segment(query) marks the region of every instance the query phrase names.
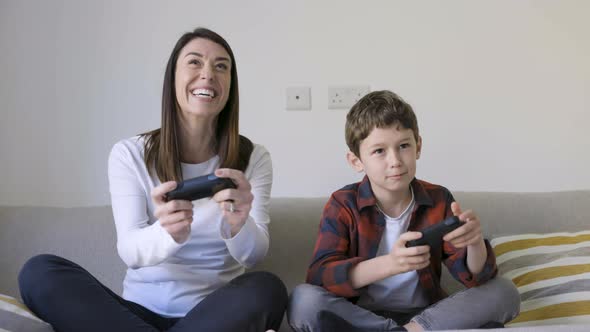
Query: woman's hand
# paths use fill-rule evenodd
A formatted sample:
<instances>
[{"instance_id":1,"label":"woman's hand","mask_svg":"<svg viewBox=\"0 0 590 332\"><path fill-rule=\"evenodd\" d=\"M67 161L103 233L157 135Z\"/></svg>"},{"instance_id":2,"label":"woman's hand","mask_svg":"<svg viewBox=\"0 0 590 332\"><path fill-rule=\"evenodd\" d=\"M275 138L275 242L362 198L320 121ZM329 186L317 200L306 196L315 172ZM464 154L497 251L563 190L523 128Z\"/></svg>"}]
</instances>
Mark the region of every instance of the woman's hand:
<instances>
[{"instance_id":1,"label":"woman's hand","mask_svg":"<svg viewBox=\"0 0 590 332\"><path fill-rule=\"evenodd\" d=\"M254 197L251 191L251 186L249 182L241 171L232 169L225 168L214 171L216 176L226 178L230 178L236 185L237 189L228 189L222 190L216 193L213 198L218 204L223 215L230 226L232 238L237 234L248 219Z\"/></svg>"},{"instance_id":2,"label":"woman's hand","mask_svg":"<svg viewBox=\"0 0 590 332\"><path fill-rule=\"evenodd\" d=\"M176 188L177 184L175 181L169 181L161 184L153 189L151 193L152 200L156 206L154 216L159 219L161 225L172 237L177 243L182 243L187 240L191 232L191 224L193 220L193 207L192 202L185 200L177 200L165 201L165 194Z\"/></svg>"}]
</instances>

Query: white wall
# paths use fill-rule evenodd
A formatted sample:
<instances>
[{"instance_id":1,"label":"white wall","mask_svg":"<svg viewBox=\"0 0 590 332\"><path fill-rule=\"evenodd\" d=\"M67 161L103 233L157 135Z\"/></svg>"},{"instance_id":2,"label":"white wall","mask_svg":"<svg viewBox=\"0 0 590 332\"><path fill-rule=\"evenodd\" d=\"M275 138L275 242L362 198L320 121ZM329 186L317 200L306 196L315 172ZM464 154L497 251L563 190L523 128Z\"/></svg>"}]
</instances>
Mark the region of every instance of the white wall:
<instances>
[{"instance_id":1,"label":"white wall","mask_svg":"<svg viewBox=\"0 0 590 332\"><path fill-rule=\"evenodd\" d=\"M241 132L270 149L275 169L274 196L325 196L360 177L346 165L343 131L346 110L327 110L327 89L328 85L367 84L372 90L391 89L415 106L424 142L423 156L418 165L418 176L454 190L497 191L548 191L590 188L590 135L587 130L590 119L590 2L586 1L311 1L64 1L0 0L0 205L40 205L73 206L109 204L106 168L108 152L116 141L159 126L161 85L165 63L174 43L182 33L197 26L209 27L226 37L237 56L241 94ZM312 112L285 111L284 89L293 85L312 86Z\"/></svg>"}]
</instances>

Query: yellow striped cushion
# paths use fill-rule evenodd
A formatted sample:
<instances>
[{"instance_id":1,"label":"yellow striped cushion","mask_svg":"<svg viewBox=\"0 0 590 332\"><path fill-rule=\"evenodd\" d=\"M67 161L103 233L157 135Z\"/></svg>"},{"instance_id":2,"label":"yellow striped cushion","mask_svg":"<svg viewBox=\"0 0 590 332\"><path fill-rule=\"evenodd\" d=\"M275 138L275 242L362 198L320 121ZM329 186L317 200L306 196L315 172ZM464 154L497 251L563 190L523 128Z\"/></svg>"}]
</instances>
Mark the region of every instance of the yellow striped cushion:
<instances>
[{"instance_id":1,"label":"yellow striped cushion","mask_svg":"<svg viewBox=\"0 0 590 332\"><path fill-rule=\"evenodd\" d=\"M524 234L494 238L491 243L497 258L499 274L512 280L519 290L521 297L521 313L506 326L523 326L590 323L590 231L572 233Z\"/></svg>"},{"instance_id":2,"label":"yellow striped cushion","mask_svg":"<svg viewBox=\"0 0 590 332\"><path fill-rule=\"evenodd\" d=\"M50 325L36 317L27 307L16 299L12 297L0 294L0 331L20 331L43 332L54 332Z\"/></svg>"}]
</instances>

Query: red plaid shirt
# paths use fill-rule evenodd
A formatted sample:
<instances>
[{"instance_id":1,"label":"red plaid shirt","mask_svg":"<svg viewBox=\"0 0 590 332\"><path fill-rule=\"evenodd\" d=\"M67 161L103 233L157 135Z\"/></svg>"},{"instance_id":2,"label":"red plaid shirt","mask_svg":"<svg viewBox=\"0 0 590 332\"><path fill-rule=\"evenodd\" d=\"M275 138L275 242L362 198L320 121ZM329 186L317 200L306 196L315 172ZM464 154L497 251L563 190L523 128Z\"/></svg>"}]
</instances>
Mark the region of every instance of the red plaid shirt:
<instances>
[{"instance_id":1,"label":"red plaid shirt","mask_svg":"<svg viewBox=\"0 0 590 332\"><path fill-rule=\"evenodd\" d=\"M385 228L385 218L378 208L367 176L360 182L349 185L333 193L324 209L313 257L307 275L307 283L320 286L337 295L348 298L358 297L360 289L353 289L348 275L351 267L360 262L375 257ZM446 241L439 247L431 248L430 266L418 271L420 283L428 296L431 304L447 296L440 286L441 265L443 261L453 276L467 287L477 286L496 276L497 270L494 254L488 241L486 239L487 259L483 269L479 274L473 276L466 264L466 248L458 249ZM446 188L415 179L411 183L414 192L415 204L408 231L418 231L441 221L452 214L450 206L454 199L452 195Z\"/></svg>"}]
</instances>

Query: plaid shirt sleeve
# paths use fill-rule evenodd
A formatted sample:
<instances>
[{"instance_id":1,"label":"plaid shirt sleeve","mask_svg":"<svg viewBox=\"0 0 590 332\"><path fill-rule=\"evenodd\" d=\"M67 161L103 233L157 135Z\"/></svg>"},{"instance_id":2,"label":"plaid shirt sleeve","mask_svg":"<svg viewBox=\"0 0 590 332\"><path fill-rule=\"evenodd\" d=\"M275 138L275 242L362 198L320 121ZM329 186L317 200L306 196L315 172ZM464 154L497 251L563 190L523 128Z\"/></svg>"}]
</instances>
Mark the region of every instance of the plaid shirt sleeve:
<instances>
[{"instance_id":1,"label":"plaid shirt sleeve","mask_svg":"<svg viewBox=\"0 0 590 332\"><path fill-rule=\"evenodd\" d=\"M458 249L454 248L451 244L447 243L444 244L444 250L446 255L448 255L444 262L452 276L464 285L469 288L481 285L496 276L497 270L496 259L490 244L488 240L484 240L487 251L487 258L482 271L477 274L474 274L469 271L467 264L467 248Z\"/></svg>"},{"instance_id":2,"label":"plaid shirt sleeve","mask_svg":"<svg viewBox=\"0 0 590 332\"><path fill-rule=\"evenodd\" d=\"M477 274L472 274L467 265L467 248L457 249L448 242L444 242L443 247L444 254L443 256L444 262L452 276L468 288L469 288L481 285L496 276L497 272L496 258L492 248L488 240L484 240L487 252L487 257L482 271ZM453 196L449 195L448 207L447 212L447 217L452 215L450 205L454 200Z\"/></svg>"},{"instance_id":3,"label":"plaid shirt sleeve","mask_svg":"<svg viewBox=\"0 0 590 332\"><path fill-rule=\"evenodd\" d=\"M358 296L359 294L357 290L353 288L349 278L349 270L354 266L365 259L361 257L351 256L350 240L351 228L354 222L354 217L350 209L340 202L332 195L326 205L323 212L313 256L307 275L306 281L311 284L323 287L336 295L347 298Z\"/></svg>"}]
</instances>

